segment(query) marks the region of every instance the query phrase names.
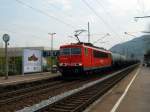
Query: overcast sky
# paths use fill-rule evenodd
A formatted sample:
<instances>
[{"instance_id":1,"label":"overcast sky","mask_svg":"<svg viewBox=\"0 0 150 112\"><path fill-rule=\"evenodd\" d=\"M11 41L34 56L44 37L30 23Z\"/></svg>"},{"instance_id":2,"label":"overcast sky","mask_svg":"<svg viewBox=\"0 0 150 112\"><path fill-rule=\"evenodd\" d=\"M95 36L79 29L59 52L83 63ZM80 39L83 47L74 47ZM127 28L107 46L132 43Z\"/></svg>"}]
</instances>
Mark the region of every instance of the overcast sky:
<instances>
[{"instance_id":1,"label":"overcast sky","mask_svg":"<svg viewBox=\"0 0 150 112\"><path fill-rule=\"evenodd\" d=\"M108 49L114 45L120 43L133 39L135 37L124 35L124 32L129 32L134 35L138 36L143 34L139 33L139 32L144 30L148 27L148 23L150 23L150 19L141 19L135 22L133 17L140 16L145 16L150 15L150 0L0 0L0 38L4 33L8 33L11 37L10 46L41 46L50 47L50 38L48 34L50 32L56 32L56 35L54 37L54 44L55 48L59 48L60 45L72 42L76 42L76 40L67 36L73 35L75 30L82 29L87 29L87 22L90 21L91 43L102 37L107 33L111 34L94 45L104 47ZM81 41L87 42L87 31L80 36ZM3 41L0 39L0 43Z\"/></svg>"}]
</instances>

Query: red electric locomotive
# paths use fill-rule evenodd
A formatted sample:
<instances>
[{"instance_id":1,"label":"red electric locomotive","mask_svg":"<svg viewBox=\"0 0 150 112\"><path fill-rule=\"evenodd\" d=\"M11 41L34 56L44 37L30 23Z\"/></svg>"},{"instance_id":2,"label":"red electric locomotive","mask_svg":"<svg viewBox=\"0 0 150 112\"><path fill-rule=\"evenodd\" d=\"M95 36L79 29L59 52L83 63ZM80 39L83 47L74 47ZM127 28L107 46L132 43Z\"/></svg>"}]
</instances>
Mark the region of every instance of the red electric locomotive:
<instances>
[{"instance_id":1,"label":"red electric locomotive","mask_svg":"<svg viewBox=\"0 0 150 112\"><path fill-rule=\"evenodd\" d=\"M74 44L64 45L60 47L60 54L58 60L59 58L59 65L60 71L62 74L63 75L75 75L83 73L89 74L88 73L102 69L103 69L111 67L112 63L112 57L111 52L101 48L96 47L89 43L78 43Z\"/></svg>"}]
</instances>

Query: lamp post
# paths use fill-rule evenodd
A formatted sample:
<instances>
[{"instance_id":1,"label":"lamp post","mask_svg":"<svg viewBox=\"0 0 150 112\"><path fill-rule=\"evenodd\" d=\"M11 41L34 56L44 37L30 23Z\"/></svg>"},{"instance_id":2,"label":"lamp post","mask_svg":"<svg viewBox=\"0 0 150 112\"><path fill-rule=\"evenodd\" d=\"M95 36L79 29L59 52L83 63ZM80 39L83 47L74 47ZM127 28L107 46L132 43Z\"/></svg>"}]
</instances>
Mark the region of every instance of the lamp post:
<instances>
[{"instance_id":1,"label":"lamp post","mask_svg":"<svg viewBox=\"0 0 150 112\"><path fill-rule=\"evenodd\" d=\"M4 34L3 36L3 40L5 43L5 79L8 79L8 53L7 49L8 45L8 41L10 40L10 36L8 34Z\"/></svg>"},{"instance_id":2,"label":"lamp post","mask_svg":"<svg viewBox=\"0 0 150 112\"><path fill-rule=\"evenodd\" d=\"M108 34L107 32L104 36L97 40L93 42L93 44L97 43L99 41L108 36L110 36L109 32Z\"/></svg>"},{"instance_id":3,"label":"lamp post","mask_svg":"<svg viewBox=\"0 0 150 112\"><path fill-rule=\"evenodd\" d=\"M127 32L124 32L124 34L132 36L137 38L138 37Z\"/></svg>"},{"instance_id":4,"label":"lamp post","mask_svg":"<svg viewBox=\"0 0 150 112\"><path fill-rule=\"evenodd\" d=\"M53 61L53 38L56 33L48 33L51 37L51 72L52 74Z\"/></svg>"},{"instance_id":5,"label":"lamp post","mask_svg":"<svg viewBox=\"0 0 150 112\"><path fill-rule=\"evenodd\" d=\"M135 37L137 38L138 37L127 32L124 32L124 34ZM129 53L128 52L128 47L127 50L127 58L128 56ZM130 41L134 43L137 41ZM134 48L135 50L135 47Z\"/></svg>"},{"instance_id":6,"label":"lamp post","mask_svg":"<svg viewBox=\"0 0 150 112\"><path fill-rule=\"evenodd\" d=\"M134 20L137 21L138 21L138 19L150 18L150 16L141 16L137 17L134 17Z\"/></svg>"}]
</instances>

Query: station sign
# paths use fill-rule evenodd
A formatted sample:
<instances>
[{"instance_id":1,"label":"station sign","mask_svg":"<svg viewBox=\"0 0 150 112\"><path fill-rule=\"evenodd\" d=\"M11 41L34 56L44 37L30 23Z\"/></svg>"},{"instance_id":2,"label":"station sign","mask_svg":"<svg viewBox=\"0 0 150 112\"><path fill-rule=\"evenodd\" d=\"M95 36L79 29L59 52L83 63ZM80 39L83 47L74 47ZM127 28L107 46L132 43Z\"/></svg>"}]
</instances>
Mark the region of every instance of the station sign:
<instances>
[{"instance_id":1,"label":"station sign","mask_svg":"<svg viewBox=\"0 0 150 112\"><path fill-rule=\"evenodd\" d=\"M41 72L42 70L42 51L38 50L24 49L23 52L23 75L24 73L28 73Z\"/></svg>"}]
</instances>

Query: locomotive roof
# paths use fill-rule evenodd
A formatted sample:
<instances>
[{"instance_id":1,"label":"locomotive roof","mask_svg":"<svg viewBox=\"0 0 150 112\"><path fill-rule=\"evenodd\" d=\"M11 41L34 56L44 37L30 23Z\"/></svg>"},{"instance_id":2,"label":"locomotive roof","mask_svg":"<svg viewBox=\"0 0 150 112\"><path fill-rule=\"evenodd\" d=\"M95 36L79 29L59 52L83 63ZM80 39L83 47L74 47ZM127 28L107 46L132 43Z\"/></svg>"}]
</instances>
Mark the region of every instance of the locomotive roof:
<instances>
[{"instance_id":1,"label":"locomotive roof","mask_svg":"<svg viewBox=\"0 0 150 112\"><path fill-rule=\"evenodd\" d=\"M114 53L112 51L107 50L101 47L94 46L92 43L84 43L84 42L80 42L80 43L71 43L72 44L62 45L61 47L70 47L70 46L86 46L87 47L93 48L97 50L100 50L104 52L111 53L112 55L116 55L116 56L124 56L124 55L122 55L118 53ZM126 57L126 56L125 56Z\"/></svg>"},{"instance_id":2,"label":"locomotive roof","mask_svg":"<svg viewBox=\"0 0 150 112\"><path fill-rule=\"evenodd\" d=\"M104 49L105 48L95 46L91 43L85 43L81 42L79 43L73 43L66 45L60 46L62 47L66 47L75 45L76 46L84 46L82 45L89 47L94 48L98 50L101 50L105 52L110 52L111 54L111 51Z\"/></svg>"}]
</instances>

